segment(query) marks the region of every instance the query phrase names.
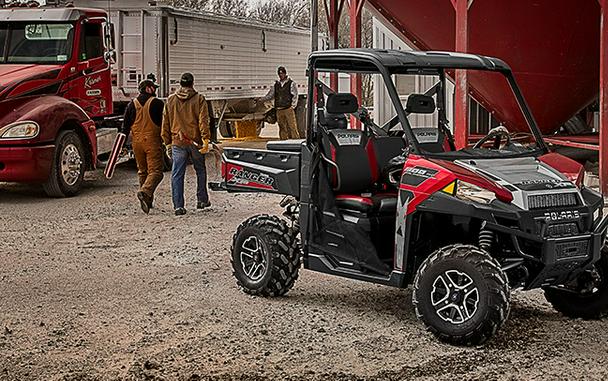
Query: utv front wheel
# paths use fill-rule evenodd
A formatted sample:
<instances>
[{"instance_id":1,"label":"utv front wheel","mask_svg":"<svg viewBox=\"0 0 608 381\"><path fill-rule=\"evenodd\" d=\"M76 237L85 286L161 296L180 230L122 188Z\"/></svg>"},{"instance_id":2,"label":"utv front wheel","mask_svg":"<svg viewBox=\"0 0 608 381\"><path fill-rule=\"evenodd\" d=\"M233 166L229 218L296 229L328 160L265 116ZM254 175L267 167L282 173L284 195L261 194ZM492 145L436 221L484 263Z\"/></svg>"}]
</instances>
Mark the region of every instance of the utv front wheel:
<instances>
[{"instance_id":1,"label":"utv front wheel","mask_svg":"<svg viewBox=\"0 0 608 381\"><path fill-rule=\"evenodd\" d=\"M233 244L231 250L231 261L234 275L240 288L248 294L266 296L281 296L288 292L293 286L298 276L300 264L300 252L297 240L297 232L288 226L286 222L275 216L261 215L248 219L239 226L233 238Z\"/></svg>"},{"instance_id":2,"label":"utv front wheel","mask_svg":"<svg viewBox=\"0 0 608 381\"><path fill-rule=\"evenodd\" d=\"M608 313L608 249L603 248L600 260L594 264L591 268L581 274L574 280L567 284L557 287L549 287L544 290L546 299L558 311L571 318L598 319L604 316Z\"/></svg>"},{"instance_id":3,"label":"utv front wheel","mask_svg":"<svg viewBox=\"0 0 608 381\"><path fill-rule=\"evenodd\" d=\"M507 319L510 309L510 291L507 279L500 266L488 253L474 246L464 245L452 245L437 250L421 264L414 282L413 302L417 315L423 322L429 331L442 341L457 345L476 345L481 344L491 338Z\"/></svg>"}]
</instances>

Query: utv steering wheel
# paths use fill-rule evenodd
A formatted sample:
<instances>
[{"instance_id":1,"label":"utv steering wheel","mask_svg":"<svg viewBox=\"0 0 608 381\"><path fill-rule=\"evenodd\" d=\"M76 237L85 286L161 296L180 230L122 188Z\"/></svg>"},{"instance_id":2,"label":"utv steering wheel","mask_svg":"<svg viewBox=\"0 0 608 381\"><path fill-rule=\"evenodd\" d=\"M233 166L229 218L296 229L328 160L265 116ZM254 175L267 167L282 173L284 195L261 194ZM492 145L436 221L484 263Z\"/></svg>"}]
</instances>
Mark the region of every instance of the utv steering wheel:
<instances>
[{"instance_id":1,"label":"utv steering wheel","mask_svg":"<svg viewBox=\"0 0 608 381\"><path fill-rule=\"evenodd\" d=\"M501 148L501 144L503 136L506 140L505 145L502 147L506 147L511 145L511 137L509 132L507 128L503 126L499 126L490 130L487 135L476 143L473 147L473 149L477 149L482 147L488 141L493 138L495 138L493 148L497 150Z\"/></svg>"},{"instance_id":2,"label":"utv steering wheel","mask_svg":"<svg viewBox=\"0 0 608 381\"><path fill-rule=\"evenodd\" d=\"M379 126L374 123L370 115L368 110L364 107L360 107L358 111L354 114L363 124L374 136L388 136L388 133Z\"/></svg>"}]
</instances>

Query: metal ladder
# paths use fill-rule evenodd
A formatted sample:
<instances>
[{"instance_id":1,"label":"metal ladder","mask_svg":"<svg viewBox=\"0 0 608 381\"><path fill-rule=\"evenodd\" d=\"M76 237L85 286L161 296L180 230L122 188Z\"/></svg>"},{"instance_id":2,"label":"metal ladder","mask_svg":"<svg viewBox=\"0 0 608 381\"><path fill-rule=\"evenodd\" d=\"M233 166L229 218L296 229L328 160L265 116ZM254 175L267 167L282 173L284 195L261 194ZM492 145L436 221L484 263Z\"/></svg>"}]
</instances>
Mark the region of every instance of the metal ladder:
<instances>
[{"instance_id":1,"label":"metal ladder","mask_svg":"<svg viewBox=\"0 0 608 381\"><path fill-rule=\"evenodd\" d=\"M142 9L140 12L140 29L139 33L125 33L124 28L125 23L126 11L118 10L118 18L117 22L118 34L118 39L116 48L119 53L117 57L117 88L124 93L122 94L129 95L132 90L136 92L138 83L143 79L143 73L145 73L145 37L144 35L146 11ZM132 39L139 38L139 49L126 50L124 45L130 45L125 43L125 39ZM126 58L133 55L135 62L140 61L140 67L125 67L125 62L130 62ZM133 86L127 86L125 78L133 78Z\"/></svg>"}]
</instances>

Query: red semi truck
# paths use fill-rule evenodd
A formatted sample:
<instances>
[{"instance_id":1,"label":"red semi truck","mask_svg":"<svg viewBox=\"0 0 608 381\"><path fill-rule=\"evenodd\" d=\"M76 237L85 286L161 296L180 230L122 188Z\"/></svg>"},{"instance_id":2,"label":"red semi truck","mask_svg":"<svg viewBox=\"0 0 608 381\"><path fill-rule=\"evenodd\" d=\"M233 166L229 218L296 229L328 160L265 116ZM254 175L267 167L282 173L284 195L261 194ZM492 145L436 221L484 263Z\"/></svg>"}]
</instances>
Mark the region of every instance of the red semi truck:
<instances>
[{"instance_id":1,"label":"red semi truck","mask_svg":"<svg viewBox=\"0 0 608 381\"><path fill-rule=\"evenodd\" d=\"M186 70L195 74L199 88L210 102L214 124L225 137L230 137L231 123L243 119L254 119L263 124L265 108L255 106L254 98L264 96L276 78L276 66L285 64L303 93L306 84L305 69L310 46L310 34L308 30L176 8L161 2L152 3L142 0L126 0L113 5L109 12L102 10L108 2L95 0L75 0L76 7L57 5L62 1L53 1L53 6L37 7L3 7L4 0L0 0L0 182L22 182L42 184L47 194L55 198L76 195L82 186L84 173L105 160L112 148L121 116L128 101L137 95L137 83L150 72L159 79L158 97L165 98L178 86L181 73ZM244 59L257 65L242 65Z\"/></svg>"},{"instance_id":2,"label":"red semi truck","mask_svg":"<svg viewBox=\"0 0 608 381\"><path fill-rule=\"evenodd\" d=\"M49 196L59 197L76 195L81 188L85 170L95 169L98 153L98 139L97 128L113 114L111 62L113 55L111 27L103 10L75 8L0 8L0 127L0 182L18 182L41 183Z\"/></svg>"}]
</instances>

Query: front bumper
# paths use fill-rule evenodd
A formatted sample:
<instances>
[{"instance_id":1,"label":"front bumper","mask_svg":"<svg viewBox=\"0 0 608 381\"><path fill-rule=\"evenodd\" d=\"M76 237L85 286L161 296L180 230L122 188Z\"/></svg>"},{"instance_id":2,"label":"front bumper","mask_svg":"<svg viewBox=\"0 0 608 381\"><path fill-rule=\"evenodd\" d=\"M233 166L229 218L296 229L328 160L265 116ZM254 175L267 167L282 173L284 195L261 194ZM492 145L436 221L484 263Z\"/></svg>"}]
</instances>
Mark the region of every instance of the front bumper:
<instances>
[{"instance_id":1,"label":"front bumper","mask_svg":"<svg viewBox=\"0 0 608 381\"><path fill-rule=\"evenodd\" d=\"M512 234L513 246L521 257L541 262L543 267L539 273L525 285L524 289L530 289L552 285L562 284L574 278L600 259L603 247L605 243L608 226L608 216L605 216L594 223L592 232L585 234L556 238L548 238L540 240L530 237L524 237L521 233ZM522 241L530 242L535 240L540 250L536 252L526 252Z\"/></svg>"},{"instance_id":2,"label":"front bumper","mask_svg":"<svg viewBox=\"0 0 608 381\"><path fill-rule=\"evenodd\" d=\"M36 183L45 182L48 178L53 160L55 147L53 144L38 146L0 146L0 182L13 182Z\"/></svg>"}]
</instances>

